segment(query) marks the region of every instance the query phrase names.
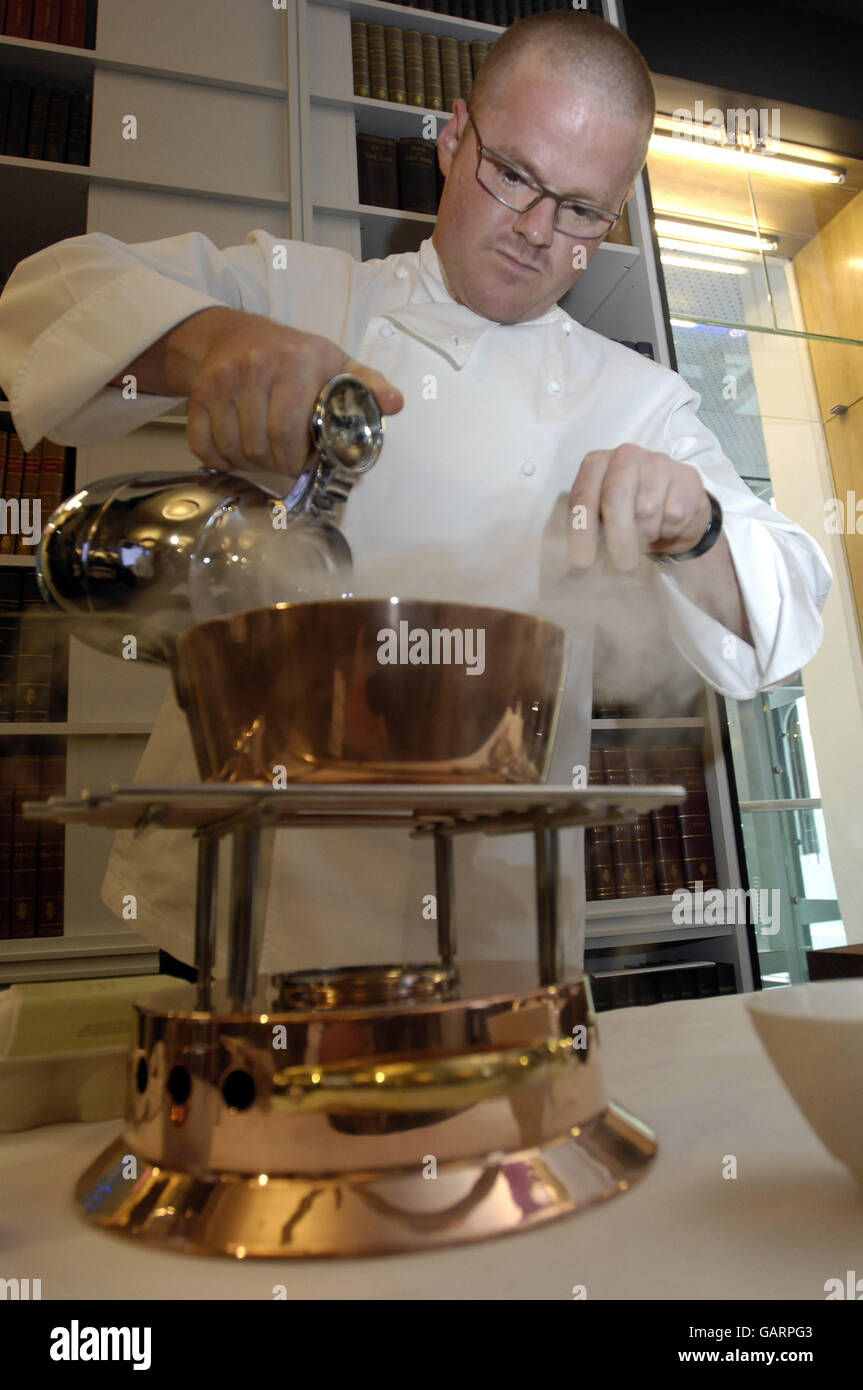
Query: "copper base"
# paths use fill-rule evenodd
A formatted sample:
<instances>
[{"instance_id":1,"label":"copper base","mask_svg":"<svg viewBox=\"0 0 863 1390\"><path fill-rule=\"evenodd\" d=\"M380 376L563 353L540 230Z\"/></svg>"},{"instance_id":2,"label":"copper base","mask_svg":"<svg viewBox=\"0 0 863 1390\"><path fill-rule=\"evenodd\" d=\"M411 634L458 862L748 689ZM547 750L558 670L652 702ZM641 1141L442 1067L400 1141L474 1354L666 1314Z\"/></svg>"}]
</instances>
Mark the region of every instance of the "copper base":
<instances>
[{"instance_id":1,"label":"copper base","mask_svg":"<svg viewBox=\"0 0 863 1390\"><path fill-rule=\"evenodd\" d=\"M541 1147L438 1167L436 1178L425 1178L416 1169L336 1177L265 1178L260 1175L194 1175L154 1166L120 1139L114 1141L83 1175L76 1188L76 1197L91 1222L151 1245L198 1254L221 1254L236 1257L357 1257L427 1250L524 1231L585 1209L625 1191L649 1166L657 1147L653 1132L621 1107L611 1102L600 1117ZM136 1162L137 1181L125 1181L122 1175Z\"/></svg>"}]
</instances>

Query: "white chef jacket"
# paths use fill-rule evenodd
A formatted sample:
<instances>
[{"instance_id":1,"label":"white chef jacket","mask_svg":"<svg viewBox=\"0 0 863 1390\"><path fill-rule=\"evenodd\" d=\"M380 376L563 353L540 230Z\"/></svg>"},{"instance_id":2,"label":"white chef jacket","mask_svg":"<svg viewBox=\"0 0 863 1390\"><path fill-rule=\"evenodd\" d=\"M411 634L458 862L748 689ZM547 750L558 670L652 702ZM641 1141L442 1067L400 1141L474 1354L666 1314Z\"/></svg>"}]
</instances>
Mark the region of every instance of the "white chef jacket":
<instances>
[{"instance_id":1,"label":"white chef jacket","mask_svg":"<svg viewBox=\"0 0 863 1390\"><path fill-rule=\"evenodd\" d=\"M814 656L822 636L821 613L832 576L820 549L808 535L753 495L696 414L701 399L677 374L579 325L558 305L529 323L499 325L454 302L444 285L431 239L414 252L359 264L342 251L277 239L258 229L240 246L221 250L199 232L131 246L99 232L69 239L25 259L15 268L0 302L0 376L25 450L45 436L76 446L111 440L182 404L182 399L146 395L131 401L105 383L173 326L201 308L224 305L326 336L387 377L405 396L404 410L387 419L384 453L349 498L343 528L355 556L354 593L487 602L553 617L570 631L573 649L550 781L569 784L569 769L588 760L593 635L619 678L651 684L651 669L678 680L695 671L721 693L742 700L775 687ZM636 577L565 575L566 496L586 452L632 442L691 464L720 503L754 643L742 642L680 592L673 569L644 562ZM434 957L434 922L423 916L423 902L434 889L430 847L395 831L278 831L267 913L263 969ZM456 914L462 955L533 958L534 906L529 837L456 840ZM124 895L136 895L140 931L180 958L192 959L194 851L190 835L153 829L138 838L119 832L101 895L119 916ZM144 782L198 780L187 732L171 695L166 699L136 777ZM562 832L564 934L569 960L579 963L583 952L582 832ZM217 972L224 972L224 894Z\"/></svg>"}]
</instances>

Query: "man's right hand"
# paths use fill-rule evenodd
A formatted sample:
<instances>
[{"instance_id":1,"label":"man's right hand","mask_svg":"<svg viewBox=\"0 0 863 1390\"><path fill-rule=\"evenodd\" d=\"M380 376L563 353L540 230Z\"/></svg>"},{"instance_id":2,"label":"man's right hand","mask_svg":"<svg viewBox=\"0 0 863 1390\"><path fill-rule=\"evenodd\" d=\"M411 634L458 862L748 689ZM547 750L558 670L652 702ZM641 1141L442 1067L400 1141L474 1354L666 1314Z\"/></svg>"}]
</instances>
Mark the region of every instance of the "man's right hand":
<instances>
[{"instance_id":1,"label":"man's right hand","mask_svg":"<svg viewBox=\"0 0 863 1390\"><path fill-rule=\"evenodd\" d=\"M277 324L263 316L214 307L191 316L175 327L125 370L139 376L138 390L188 396L187 436L191 452L206 466L219 469L256 468L297 476L311 449L309 425L315 399L327 379L346 371L362 379L373 391L383 414L396 414L403 406L403 396L380 373L351 359L333 341ZM121 384L122 372L113 384Z\"/></svg>"}]
</instances>

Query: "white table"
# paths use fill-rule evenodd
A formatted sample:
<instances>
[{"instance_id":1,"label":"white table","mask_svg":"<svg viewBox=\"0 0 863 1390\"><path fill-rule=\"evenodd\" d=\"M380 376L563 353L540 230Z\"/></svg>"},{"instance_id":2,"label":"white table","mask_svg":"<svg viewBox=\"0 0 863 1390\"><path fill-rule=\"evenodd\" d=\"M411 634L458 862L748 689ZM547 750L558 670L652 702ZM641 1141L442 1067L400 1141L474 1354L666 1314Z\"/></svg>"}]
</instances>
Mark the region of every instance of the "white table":
<instances>
[{"instance_id":1,"label":"white table","mask_svg":"<svg viewBox=\"0 0 863 1390\"><path fill-rule=\"evenodd\" d=\"M824 1299L824 1281L853 1270L863 1277L863 1196L848 1171L827 1153L787 1095L754 1032L740 995L608 1012L600 1016L600 1037L608 1092L657 1130L661 1150L648 1175L624 1196L541 1230L448 1251L357 1261L251 1261L247 1263L154 1251L86 1226L72 1203L71 1190L79 1174L118 1130L118 1122L56 1125L0 1137L0 1276L42 1277L42 1299L272 1299L274 1284L286 1285L288 1299L571 1299L573 1285L586 1285L588 1299ZM725 1155L737 1156L738 1178L722 1178Z\"/></svg>"}]
</instances>

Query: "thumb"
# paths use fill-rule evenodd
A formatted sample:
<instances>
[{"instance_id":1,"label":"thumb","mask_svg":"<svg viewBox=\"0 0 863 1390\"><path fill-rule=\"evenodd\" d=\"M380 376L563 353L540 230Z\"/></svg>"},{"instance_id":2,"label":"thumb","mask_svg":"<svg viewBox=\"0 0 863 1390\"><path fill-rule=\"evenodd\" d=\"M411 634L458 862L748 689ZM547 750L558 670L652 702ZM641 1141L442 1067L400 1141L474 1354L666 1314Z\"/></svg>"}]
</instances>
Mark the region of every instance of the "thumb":
<instances>
[{"instance_id":1,"label":"thumb","mask_svg":"<svg viewBox=\"0 0 863 1390\"><path fill-rule=\"evenodd\" d=\"M341 371L358 377L371 389L377 400L380 409L383 414L394 414L399 412L405 403L402 393L395 387L379 372L349 357Z\"/></svg>"}]
</instances>

